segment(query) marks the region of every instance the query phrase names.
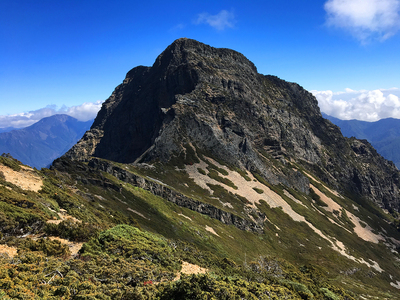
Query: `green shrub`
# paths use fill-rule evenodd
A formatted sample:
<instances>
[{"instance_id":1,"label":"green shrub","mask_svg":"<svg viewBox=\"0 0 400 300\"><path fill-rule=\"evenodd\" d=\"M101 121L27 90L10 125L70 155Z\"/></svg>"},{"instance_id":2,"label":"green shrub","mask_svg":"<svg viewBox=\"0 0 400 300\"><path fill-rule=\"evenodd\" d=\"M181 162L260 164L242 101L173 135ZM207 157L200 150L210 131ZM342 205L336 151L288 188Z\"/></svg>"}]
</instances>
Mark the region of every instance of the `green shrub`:
<instances>
[{"instance_id":1,"label":"green shrub","mask_svg":"<svg viewBox=\"0 0 400 300\"><path fill-rule=\"evenodd\" d=\"M303 299L313 299L314 297L313 295L306 285L296 282L289 280L282 280L281 283L285 286L292 290L296 291L300 296Z\"/></svg>"},{"instance_id":2,"label":"green shrub","mask_svg":"<svg viewBox=\"0 0 400 300\"><path fill-rule=\"evenodd\" d=\"M96 236L99 231L99 227L92 224L86 223L75 222L71 220L65 220L58 224L47 223L44 228L45 234L57 236L73 241L82 242L86 242L94 236Z\"/></svg>"},{"instance_id":3,"label":"green shrub","mask_svg":"<svg viewBox=\"0 0 400 300\"><path fill-rule=\"evenodd\" d=\"M324 294L325 298L325 299L334 300L340 300L340 298L334 293L328 289L326 288L321 288L320 291L321 292Z\"/></svg>"},{"instance_id":4,"label":"green shrub","mask_svg":"<svg viewBox=\"0 0 400 300\"><path fill-rule=\"evenodd\" d=\"M207 174L206 171L202 170L204 169L198 168L197 167L198 172L203 175L206 175Z\"/></svg>"},{"instance_id":5,"label":"green shrub","mask_svg":"<svg viewBox=\"0 0 400 300\"><path fill-rule=\"evenodd\" d=\"M207 175L211 178L226 185L231 187L236 190L238 189L238 187L234 185L234 183L228 179L220 176L218 174L216 170L210 169L210 171Z\"/></svg>"},{"instance_id":6,"label":"green shrub","mask_svg":"<svg viewBox=\"0 0 400 300\"><path fill-rule=\"evenodd\" d=\"M317 205L322 207L326 207L328 206L325 202L324 203L321 199L319 195L315 193L315 192L311 187L309 190L309 196L314 200Z\"/></svg>"},{"instance_id":7,"label":"green shrub","mask_svg":"<svg viewBox=\"0 0 400 300\"><path fill-rule=\"evenodd\" d=\"M237 278L233 279L225 277L214 277L207 274L200 274L202 275L183 276L179 281L170 283L165 285L158 295L160 300L173 299L193 299L197 300L204 299L217 299L221 300L236 299L293 299L294 294L291 291L284 287L279 287L272 285L254 282L249 282L245 280Z\"/></svg>"},{"instance_id":8,"label":"green shrub","mask_svg":"<svg viewBox=\"0 0 400 300\"><path fill-rule=\"evenodd\" d=\"M20 171L21 169L21 162L13 158L12 158L10 154L6 154L4 152L0 157L0 163L4 165L9 167L15 171Z\"/></svg>"},{"instance_id":9,"label":"green shrub","mask_svg":"<svg viewBox=\"0 0 400 300\"><path fill-rule=\"evenodd\" d=\"M265 193L264 192L263 190L256 187L253 187L253 191L254 190L259 194Z\"/></svg>"},{"instance_id":10,"label":"green shrub","mask_svg":"<svg viewBox=\"0 0 400 300\"><path fill-rule=\"evenodd\" d=\"M91 255L108 255L112 257L123 257L138 260L146 260L154 264L158 264L169 270L176 270L180 268L180 264L174 256L174 250L168 245L167 241L152 234L140 230L140 229L127 225L118 225L101 233L96 237L92 238L88 243L84 244L80 252L82 256Z\"/></svg>"},{"instance_id":11,"label":"green shrub","mask_svg":"<svg viewBox=\"0 0 400 300\"><path fill-rule=\"evenodd\" d=\"M42 251L45 255L52 256L63 257L67 257L71 254L68 246L64 244L57 240L51 240L46 238L42 238L35 240L29 238L27 239L23 239L19 244L19 248L24 250L35 251Z\"/></svg>"}]
</instances>

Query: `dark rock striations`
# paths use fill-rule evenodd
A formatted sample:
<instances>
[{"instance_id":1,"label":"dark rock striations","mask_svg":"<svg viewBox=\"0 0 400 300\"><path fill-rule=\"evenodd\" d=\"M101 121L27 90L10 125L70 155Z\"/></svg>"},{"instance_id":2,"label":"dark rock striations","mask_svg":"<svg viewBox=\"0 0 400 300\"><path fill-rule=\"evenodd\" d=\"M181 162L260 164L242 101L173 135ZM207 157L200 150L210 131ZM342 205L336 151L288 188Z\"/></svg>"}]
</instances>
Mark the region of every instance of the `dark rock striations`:
<instances>
[{"instance_id":1,"label":"dark rock striations","mask_svg":"<svg viewBox=\"0 0 400 300\"><path fill-rule=\"evenodd\" d=\"M399 187L399 173L393 164L385 160L366 142L343 137L338 127L322 117L316 98L297 84L284 81L274 76L267 76L257 73L256 67L240 53L227 49L217 49L190 39L179 39L170 45L156 60L152 67L139 66L128 72L122 84L118 86L103 106L91 128L77 144L65 155L71 159L87 161L93 156L123 163L146 162L157 160L165 162L185 151L185 145L191 145L200 151L232 166L258 173L272 184L282 184L308 193L309 179L299 171L303 168L309 170L338 191L360 199L370 199L384 208L398 210L400 202Z\"/></svg>"}]
</instances>

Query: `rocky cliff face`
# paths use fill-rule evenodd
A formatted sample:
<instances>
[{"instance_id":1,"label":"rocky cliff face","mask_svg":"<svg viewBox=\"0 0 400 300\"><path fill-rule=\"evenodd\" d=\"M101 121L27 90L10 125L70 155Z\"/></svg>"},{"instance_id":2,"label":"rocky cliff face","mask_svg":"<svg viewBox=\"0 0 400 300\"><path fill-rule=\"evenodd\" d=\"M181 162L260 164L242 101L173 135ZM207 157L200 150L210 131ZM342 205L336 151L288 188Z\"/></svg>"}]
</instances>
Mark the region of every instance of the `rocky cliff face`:
<instances>
[{"instance_id":1,"label":"rocky cliff face","mask_svg":"<svg viewBox=\"0 0 400 300\"><path fill-rule=\"evenodd\" d=\"M188 145L229 165L261 174L271 184L282 184L308 193L309 181L298 169L305 168L342 193L371 200L383 207L398 210L400 202L399 187L399 173L393 164L385 160L366 142L342 137L339 128L322 117L316 99L298 84L286 82L276 77L259 74L255 66L240 53L227 49L217 49L190 39L179 39L169 46L156 60L152 67L139 66L128 72L122 84L118 86L103 106L90 131L65 155L70 158L83 161L98 157L124 163L160 161L167 162L173 157L185 155Z\"/></svg>"}]
</instances>

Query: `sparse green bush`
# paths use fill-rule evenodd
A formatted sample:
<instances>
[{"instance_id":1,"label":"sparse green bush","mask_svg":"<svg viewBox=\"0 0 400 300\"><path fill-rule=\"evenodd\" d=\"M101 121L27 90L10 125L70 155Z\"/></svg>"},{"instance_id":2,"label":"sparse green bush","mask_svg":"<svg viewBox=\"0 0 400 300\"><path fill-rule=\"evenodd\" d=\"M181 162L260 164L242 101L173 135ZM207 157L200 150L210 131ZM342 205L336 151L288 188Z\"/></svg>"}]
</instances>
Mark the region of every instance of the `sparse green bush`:
<instances>
[{"instance_id":1,"label":"sparse green bush","mask_svg":"<svg viewBox=\"0 0 400 300\"><path fill-rule=\"evenodd\" d=\"M197 167L198 172L203 175L206 175L207 174L206 171L202 170L204 169L198 168Z\"/></svg>"},{"instance_id":2,"label":"sparse green bush","mask_svg":"<svg viewBox=\"0 0 400 300\"><path fill-rule=\"evenodd\" d=\"M85 223L75 222L71 220L64 220L58 224L51 223L47 223L44 228L45 234L51 235L58 236L72 241L83 242L87 241L98 233L100 229L99 227L89 223Z\"/></svg>"},{"instance_id":3,"label":"sparse green bush","mask_svg":"<svg viewBox=\"0 0 400 300\"><path fill-rule=\"evenodd\" d=\"M235 194L235 195L239 200L245 204L251 203L246 198L238 194Z\"/></svg>"},{"instance_id":4,"label":"sparse green bush","mask_svg":"<svg viewBox=\"0 0 400 300\"><path fill-rule=\"evenodd\" d=\"M210 160L205 159L205 161L208 165L207 169L208 169L210 173L212 169L213 170L214 170L223 175L227 176L229 175L228 171L227 171L224 169L217 166L209 161Z\"/></svg>"},{"instance_id":5,"label":"sparse green bush","mask_svg":"<svg viewBox=\"0 0 400 300\"><path fill-rule=\"evenodd\" d=\"M184 144L186 145L183 145L184 150L179 153L175 153L171 158L169 162L170 165L180 167L178 168L183 169L185 165L193 165L194 163L198 163L200 162L195 151L189 144Z\"/></svg>"},{"instance_id":6,"label":"sparse green bush","mask_svg":"<svg viewBox=\"0 0 400 300\"><path fill-rule=\"evenodd\" d=\"M322 207L326 207L328 206L325 202L324 203L321 199L319 195L315 193L315 192L311 187L309 190L309 196L314 200L317 205Z\"/></svg>"},{"instance_id":7,"label":"sparse green bush","mask_svg":"<svg viewBox=\"0 0 400 300\"><path fill-rule=\"evenodd\" d=\"M48 256L67 257L71 254L69 249L67 245L63 244L57 240L51 240L46 238L42 238L35 240L28 238L29 239L24 239L20 241L19 245L18 245L20 249L32 251L41 251Z\"/></svg>"},{"instance_id":8,"label":"sparse green bush","mask_svg":"<svg viewBox=\"0 0 400 300\"><path fill-rule=\"evenodd\" d=\"M211 169L210 168L210 172L207 175L211 178L226 185L231 187L236 190L238 189L238 187L234 185L234 183L227 178L222 177L218 175L218 174L215 170Z\"/></svg>"},{"instance_id":9,"label":"sparse green bush","mask_svg":"<svg viewBox=\"0 0 400 300\"><path fill-rule=\"evenodd\" d=\"M244 170L239 169L241 168L236 167L232 168L237 172L247 181L251 181L251 178L248 176L246 171Z\"/></svg>"},{"instance_id":10,"label":"sparse green bush","mask_svg":"<svg viewBox=\"0 0 400 300\"><path fill-rule=\"evenodd\" d=\"M253 187L253 191L254 190L259 194L265 193L264 192L263 190L256 187Z\"/></svg>"},{"instance_id":11,"label":"sparse green bush","mask_svg":"<svg viewBox=\"0 0 400 300\"><path fill-rule=\"evenodd\" d=\"M9 167L15 171L20 171L21 169L21 162L13 158L12 158L10 154L6 154L4 152L0 157L0 163L4 165Z\"/></svg>"}]
</instances>

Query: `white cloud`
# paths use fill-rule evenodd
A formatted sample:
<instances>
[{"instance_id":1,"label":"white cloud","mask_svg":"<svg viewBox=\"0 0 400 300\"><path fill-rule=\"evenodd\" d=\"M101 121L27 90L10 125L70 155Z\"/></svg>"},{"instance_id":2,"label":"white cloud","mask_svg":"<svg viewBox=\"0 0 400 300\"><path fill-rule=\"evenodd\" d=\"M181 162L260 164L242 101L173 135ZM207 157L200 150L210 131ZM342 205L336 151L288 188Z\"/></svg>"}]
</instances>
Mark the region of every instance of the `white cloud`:
<instances>
[{"instance_id":1,"label":"white cloud","mask_svg":"<svg viewBox=\"0 0 400 300\"><path fill-rule=\"evenodd\" d=\"M98 101L93 103L91 102L83 103L82 105L69 107L63 106L59 110L56 105L49 105L44 108L29 112L10 115L6 115L0 116L0 128L11 127L17 128L21 128L29 126L35 123L44 117L48 117L57 114L66 114L79 120L80 121L87 121L95 118L102 105L102 101Z\"/></svg>"},{"instance_id":2,"label":"white cloud","mask_svg":"<svg viewBox=\"0 0 400 300\"><path fill-rule=\"evenodd\" d=\"M216 29L220 31L221 31L227 28L233 28L235 23L235 17L233 12L230 12L226 10L221 10L218 14L214 15L210 15L209 13L203 13L199 14L195 22L195 24L207 24Z\"/></svg>"},{"instance_id":3,"label":"white cloud","mask_svg":"<svg viewBox=\"0 0 400 300\"><path fill-rule=\"evenodd\" d=\"M394 35L400 28L400 0L328 0L324 6L325 10L327 13L327 24L329 25L347 30L355 37L363 43L366 43L374 39L377 39L382 41Z\"/></svg>"},{"instance_id":4,"label":"white cloud","mask_svg":"<svg viewBox=\"0 0 400 300\"><path fill-rule=\"evenodd\" d=\"M174 33L182 30L185 29L186 25L182 23L178 23L180 24L177 24L171 28L170 27L169 32Z\"/></svg>"},{"instance_id":5,"label":"white cloud","mask_svg":"<svg viewBox=\"0 0 400 300\"><path fill-rule=\"evenodd\" d=\"M334 117L345 120L355 119L365 121L376 121L385 118L396 118L400 119L400 89L396 88L391 88L393 89L365 90L357 91L349 89L340 92L324 91L310 91L317 98L321 111Z\"/></svg>"}]
</instances>

